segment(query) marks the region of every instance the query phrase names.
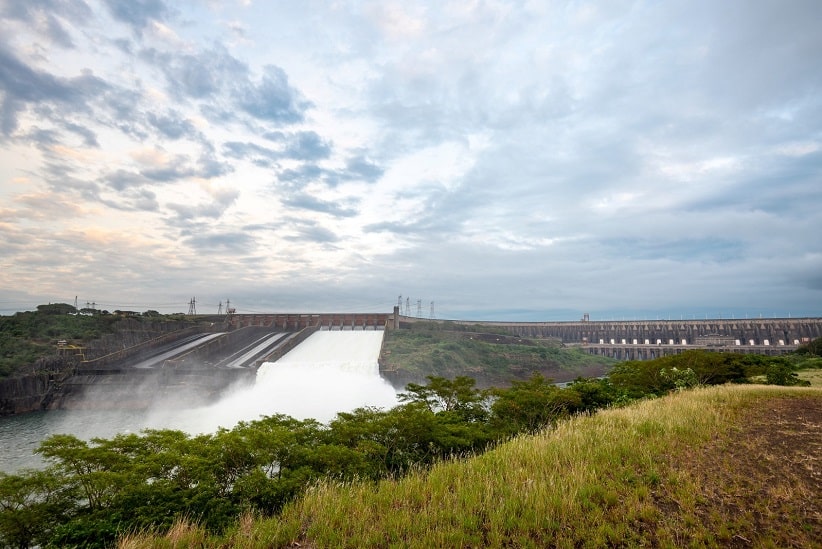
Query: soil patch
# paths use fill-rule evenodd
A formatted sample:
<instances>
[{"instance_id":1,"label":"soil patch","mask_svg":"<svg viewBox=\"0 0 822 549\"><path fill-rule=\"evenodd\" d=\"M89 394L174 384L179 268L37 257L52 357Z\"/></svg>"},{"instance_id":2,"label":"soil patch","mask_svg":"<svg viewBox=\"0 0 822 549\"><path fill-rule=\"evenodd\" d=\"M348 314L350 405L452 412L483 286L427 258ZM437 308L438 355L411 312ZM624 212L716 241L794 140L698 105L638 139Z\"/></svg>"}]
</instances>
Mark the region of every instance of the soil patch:
<instances>
[{"instance_id":1,"label":"soil patch","mask_svg":"<svg viewBox=\"0 0 822 549\"><path fill-rule=\"evenodd\" d=\"M785 397L774 399L764 399L745 411L738 426L726 435L700 448L684 451L678 456L675 468L693 483L697 496L692 504L682 504L666 497L657 502L661 508L678 507L680 521L702 523L702 541L731 547L777 546L782 547L822 547L822 399L809 397Z\"/></svg>"}]
</instances>

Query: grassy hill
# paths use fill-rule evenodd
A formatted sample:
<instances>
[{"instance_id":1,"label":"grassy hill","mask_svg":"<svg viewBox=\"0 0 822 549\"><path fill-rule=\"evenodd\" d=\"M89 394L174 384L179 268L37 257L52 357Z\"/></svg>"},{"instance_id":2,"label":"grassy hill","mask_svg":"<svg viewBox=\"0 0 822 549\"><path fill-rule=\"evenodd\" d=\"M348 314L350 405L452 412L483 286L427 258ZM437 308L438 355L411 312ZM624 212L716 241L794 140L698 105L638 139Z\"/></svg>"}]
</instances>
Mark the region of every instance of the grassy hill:
<instances>
[{"instance_id":1,"label":"grassy hill","mask_svg":"<svg viewBox=\"0 0 822 549\"><path fill-rule=\"evenodd\" d=\"M234 529L222 537L212 537L194 524L180 522L164 536L134 534L121 540L119 547L133 549L148 547L491 547L714 546L816 547L822 545L822 479L818 476L822 459L822 389L727 385L682 392L560 422L556 427L533 436L520 436L476 458L446 462L395 481L340 483L327 480L284 509L280 516L268 519L242 518Z\"/></svg>"},{"instance_id":2,"label":"grassy hill","mask_svg":"<svg viewBox=\"0 0 822 549\"><path fill-rule=\"evenodd\" d=\"M398 387L404 387L408 382L423 383L428 375L450 378L465 376L475 379L480 387L509 385L512 380L526 380L536 373L559 382L570 381L578 377L598 377L604 375L616 360L605 357L590 355L579 350L565 347L558 340L521 338L504 331L489 332L487 328L466 326L447 323L417 322L406 328L386 332L380 361L382 375Z\"/></svg>"}]
</instances>

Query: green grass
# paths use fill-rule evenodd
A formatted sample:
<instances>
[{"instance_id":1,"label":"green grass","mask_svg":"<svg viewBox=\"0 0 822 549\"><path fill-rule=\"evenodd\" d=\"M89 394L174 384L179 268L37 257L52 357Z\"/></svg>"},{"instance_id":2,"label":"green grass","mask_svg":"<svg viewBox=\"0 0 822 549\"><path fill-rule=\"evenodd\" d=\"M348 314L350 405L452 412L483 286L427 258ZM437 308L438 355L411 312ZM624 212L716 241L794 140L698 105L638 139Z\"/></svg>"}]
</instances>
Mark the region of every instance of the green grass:
<instances>
[{"instance_id":1,"label":"green grass","mask_svg":"<svg viewBox=\"0 0 822 549\"><path fill-rule=\"evenodd\" d=\"M527 379L536 371L550 378L572 379L578 375L584 375L586 368L600 368L599 375L617 361L609 358L590 355L579 350L564 348L555 340L529 340L502 334L447 330L439 326L415 326L411 329L394 330L386 332L382 358L383 371L387 373L398 372L407 379L423 382L428 375L450 378L462 375L477 379L479 385L506 385L513 379Z\"/></svg>"},{"instance_id":2,"label":"green grass","mask_svg":"<svg viewBox=\"0 0 822 549\"><path fill-rule=\"evenodd\" d=\"M820 363L816 368L799 370L797 374L799 378L810 382L811 386L818 387L822 387L822 359L817 358L816 360Z\"/></svg>"},{"instance_id":3,"label":"green grass","mask_svg":"<svg viewBox=\"0 0 822 549\"><path fill-rule=\"evenodd\" d=\"M203 547L489 547L716 546L746 540L756 546L810 546L822 540L819 523L809 522L803 511L819 494L802 485L758 476L757 461L746 461L758 448L775 461L764 470L786 463L784 457L767 454L767 438L750 438L760 446L744 446L750 417L769 420L773 402L802 398L803 406L818 411L822 403L820 389L749 386L721 386L674 394L626 407L570 419L539 435L518 437L472 459L447 461L395 481L372 483L320 483L299 500L287 506L280 517L265 519L242 518L236 529L221 538L208 537L195 525L183 522L168 536L132 535L122 541L120 548L179 547L181 535ZM736 468L726 454L754 469ZM737 492L750 500L722 500ZM767 515L772 506L780 513ZM754 482L743 489L737 484Z\"/></svg>"}]
</instances>

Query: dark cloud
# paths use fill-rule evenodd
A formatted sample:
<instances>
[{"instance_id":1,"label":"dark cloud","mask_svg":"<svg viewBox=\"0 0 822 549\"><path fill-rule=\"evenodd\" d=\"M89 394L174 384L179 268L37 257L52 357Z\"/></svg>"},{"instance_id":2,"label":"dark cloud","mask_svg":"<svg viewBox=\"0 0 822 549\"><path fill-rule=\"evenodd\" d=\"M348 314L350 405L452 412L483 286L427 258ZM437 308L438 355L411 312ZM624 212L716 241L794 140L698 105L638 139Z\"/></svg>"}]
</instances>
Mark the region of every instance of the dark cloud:
<instances>
[{"instance_id":1,"label":"dark cloud","mask_svg":"<svg viewBox=\"0 0 822 549\"><path fill-rule=\"evenodd\" d=\"M218 178L233 172L234 168L230 163L219 160L212 151L207 151L199 156L195 172L197 176L207 179Z\"/></svg>"},{"instance_id":2,"label":"dark cloud","mask_svg":"<svg viewBox=\"0 0 822 549\"><path fill-rule=\"evenodd\" d=\"M168 208L177 213L177 220L183 222L204 218L207 219L217 219L221 217L227 208L233 204L239 195L239 191L235 189L225 189L214 193L212 201L198 205L180 204L168 204Z\"/></svg>"},{"instance_id":3,"label":"dark cloud","mask_svg":"<svg viewBox=\"0 0 822 549\"><path fill-rule=\"evenodd\" d=\"M104 0L109 11L114 18L131 26L135 32L139 34L152 20L161 22L167 19L171 12L164 2L160 0Z\"/></svg>"},{"instance_id":4,"label":"dark cloud","mask_svg":"<svg viewBox=\"0 0 822 549\"><path fill-rule=\"evenodd\" d=\"M247 160L259 166L266 167L272 167L280 160L287 159L305 161L318 161L329 157L332 150L331 144L314 131L307 131L288 134L281 132L268 132L264 136L267 140L275 142L281 146L277 149L261 146L254 143L230 141L224 144L224 154L232 158ZM286 178L299 177L294 173L286 176Z\"/></svg>"},{"instance_id":5,"label":"dark cloud","mask_svg":"<svg viewBox=\"0 0 822 549\"><path fill-rule=\"evenodd\" d=\"M17 126L17 115L27 102L36 102L52 100L63 101L73 101L80 95L66 82L46 72L34 70L21 62L3 47L0 41L0 88L3 92L2 105L3 120L0 121L5 135L9 135Z\"/></svg>"},{"instance_id":6,"label":"dark cloud","mask_svg":"<svg viewBox=\"0 0 822 549\"><path fill-rule=\"evenodd\" d=\"M156 195L153 191L143 188L126 188L116 195L116 199L111 199L100 197L99 201L103 204L116 210L125 211L150 212L157 212L160 208Z\"/></svg>"},{"instance_id":7,"label":"dark cloud","mask_svg":"<svg viewBox=\"0 0 822 549\"><path fill-rule=\"evenodd\" d=\"M121 191L132 188L142 186L150 181L143 175L123 170L118 170L115 172L107 175L101 183L102 183L117 191Z\"/></svg>"},{"instance_id":8,"label":"dark cloud","mask_svg":"<svg viewBox=\"0 0 822 549\"><path fill-rule=\"evenodd\" d=\"M287 138L285 150L283 154L287 157L299 160L315 161L329 157L332 149L331 144L314 131L299 132Z\"/></svg>"},{"instance_id":9,"label":"dark cloud","mask_svg":"<svg viewBox=\"0 0 822 549\"><path fill-rule=\"evenodd\" d=\"M374 183L383 175L384 171L381 167L373 163L363 156L358 156L348 160L346 164L346 169L341 175L342 178L348 180L359 180L370 183Z\"/></svg>"},{"instance_id":10,"label":"dark cloud","mask_svg":"<svg viewBox=\"0 0 822 549\"><path fill-rule=\"evenodd\" d=\"M358 214L358 211L352 207L328 201L321 200L313 196L306 194L298 194L283 200L283 204L287 206L324 213L337 217L352 217Z\"/></svg>"},{"instance_id":11,"label":"dark cloud","mask_svg":"<svg viewBox=\"0 0 822 549\"><path fill-rule=\"evenodd\" d=\"M299 91L289 85L287 75L280 67L269 65L264 68L264 73L260 83L256 85L250 84L240 91L237 100L238 106L247 113L258 119L287 124L302 122L306 110L311 107L311 103L303 99Z\"/></svg>"},{"instance_id":12,"label":"dark cloud","mask_svg":"<svg viewBox=\"0 0 822 549\"><path fill-rule=\"evenodd\" d=\"M26 136L33 144L42 150L48 146L54 145L60 143L59 135L55 130L47 130L35 127L33 127Z\"/></svg>"},{"instance_id":13,"label":"dark cloud","mask_svg":"<svg viewBox=\"0 0 822 549\"><path fill-rule=\"evenodd\" d=\"M202 99L212 97L248 82L249 76L248 67L230 54L223 48L218 46L212 49L203 50L193 54L179 54L160 51L152 47L140 52L140 58L147 63L160 69L167 81L169 91L175 96Z\"/></svg>"},{"instance_id":14,"label":"dark cloud","mask_svg":"<svg viewBox=\"0 0 822 549\"><path fill-rule=\"evenodd\" d=\"M3 93L0 126L7 137L17 128L17 115L29 104L53 103L58 104L63 108L88 111L90 101L106 94L112 89L105 81L97 77L90 71L82 71L81 75L73 78L59 78L47 72L36 70L23 63L3 47L0 41L0 89Z\"/></svg>"},{"instance_id":15,"label":"dark cloud","mask_svg":"<svg viewBox=\"0 0 822 549\"><path fill-rule=\"evenodd\" d=\"M194 176L195 172L191 167L183 164L182 157L178 157L178 160L169 165L165 165L161 167L153 167L139 171L141 176L156 183L168 183L186 179Z\"/></svg>"},{"instance_id":16,"label":"dark cloud","mask_svg":"<svg viewBox=\"0 0 822 549\"><path fill-rule=\"evenodd\" d=\"M301 188L310 183L315 182L320 182L327 172L315 164L305 164L296 169L290 169L282 170L278 175L278 179L281 183L285 183L289 188Z\"/></svg>"},{"instance_id":17,"label":"dark cloud","mask_svg":"<svg viewBox=\"0 0 822 549\"><path fill-rule=\"evenodd\" d=\"M359 181L369 183L376 183L385 171L364 157L359 156L347 160L345 168L337 170L324 168L312 163L306 163L295 169L285 169L278 173L278 179L281 183L285 183L289 188L301 188L310 183L323 183L331 187L335 187L341 183Z\"/></svg>"},{"instance_id":18,"label":"dark cloud","mask_svg":"<svg viewBox=\"0 0 822 549\"><path fill-rule=\"evenodd\" d=\"M280 152L248 142L238 142L233 141L227 142L223 145L223 154L231 158L248 160L256 165L263 167L269 167L273 165L276 160L282 157Z\"/></svg>"},{"instance_id":19,"label":"dark cloud","mask_svg":"<svg viewBox=\"0 0 822 549\"><path fill-rule=\"evenodd\" d=\"M282 238L292 242L300 242L324 244L330 244L340 241L339 237L330 230L316 223L310 221L298 219L293 219L288 226L288 231Z\"/></svg>"},{"instance_id":20,"label":"dark cloud","mask_svg":"<svg viewBox=\"0 0 822 549\"><path fill-rule=\"evenodd\" d=\"M146 118L150 124L164 135L164 136L174 140L186 137L194 137L199 133L189 121L181 117L178 112L170 111L163 115L159 115L152 112L147 113Z\"/></svg>"},{"instance_id":21,"label":"dark cloud","mask_svg":"<svg viewBox=\"0 0 822 549\"><path fill-rule=\"evenodd\" d=\"M88 128L71 122L65 122L64 127L69 131L83 138L84 145L88 147L99 148L99 144L95 132Z\"/></svg>"},{"instance_id":22,"label":"dark cloud","mask_svg":"<svg viewBox=\"0 0 822 549\"><path fill-rule=\"evenodd\" d=\"M26 24L27 28L34 30L42 36L64 48L73 48L74 44L61 19L65 19L76 25L85 25L93 18L93 12L83 0L38 0L16 1L11 0L0 4L0 17L20 21Z\"/></svg>"},{"instance_id":23,"label":"dark cloud","mask_svg":"<svg viewBox=\"0 0 822 549\"><path fill-rule=\"evenodd\" d=\"M235 232L212 233L198 234L190 236L184 239L185 244L195 249L200 253L211 253L220 254L228 252L244 254L252 252L255 246L255 241L252 236L242 232Z\"/></svg>"}]
</instances>

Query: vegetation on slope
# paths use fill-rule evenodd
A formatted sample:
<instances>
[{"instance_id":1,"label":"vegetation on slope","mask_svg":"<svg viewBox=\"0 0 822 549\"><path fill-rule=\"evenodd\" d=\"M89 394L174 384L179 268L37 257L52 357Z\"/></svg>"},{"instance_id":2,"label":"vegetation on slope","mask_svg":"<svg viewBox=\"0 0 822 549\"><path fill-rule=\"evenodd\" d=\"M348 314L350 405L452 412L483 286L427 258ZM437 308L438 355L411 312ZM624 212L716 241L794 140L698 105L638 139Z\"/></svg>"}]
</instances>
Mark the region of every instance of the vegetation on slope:
<instances>
[{"instance_id":1,"label":"vegetation on slope","mask_svg":"<svg viewBox=\"0 0 822 549\"><path fill-rule=\"evenodd\" d=\"M0 316L0 378L8 376L33 363L38 359L55 354L57 340L78 341L86 341L98 338L103 334L113 332L113 325L117 317L99 314L77 315L74 306L64 304L39 305L36 311L19 312L11 316Z\"/></svg>"},{"instance_id":2,"label":"vegetation on slope","mask_svg":"<svg viewBox=\"0 0 822 549\"><path fill-rule=\"evenodd\" d=\"M161 315L155 311L147 311L141 314L130 312L116 311L112 313L95 309L76 309L72 305L61 303L38 305L36 311L18 312L11 316L0 316L0 378L6 377L25 372L26 368L32 366L37 360L55 356L56 352L56 343L61 340L82 346L107 334L117 333L117 323L125 317L138 320L180 320L182 315Z\"/></svg>"},{"instance_id":3,"label":"vegetation on slope","mask_svg":"<svg viewBox=\"0 0 822 549\"><path fill-rule=\"evenodd\" d=\"M510 383L512 379L525 380L535 373L560 381L569 381L579 376L594 377L604 375L610 366L618 362L614 359L590 355L579 350L563 347L559 341L550 339L534 340L513 336L504 330L490 331L487 327L462 325L444 322L416 322L405 328L386 332L381 359L382 373L391 380L397 379L403 387L408 382L421 382L429 375L449 378L468 376L477 379L479 386L499 386Z\"/></svg>"},{"instance_id":4,"label":"vegetation on slope","mask_svg":"<svg viewBox=\"0 0 822 549\"><path fill-rule=\"evenodd\" d=\"M704 514L703 495L689 491L698 467L681 477L671 456L687 455L704 440L719 440L741 423L742 413L759 397L783 393L729 391L754 398L721 397L715 422L702 432L687 406L669 419L660 407L635 420L616 409L604 413L610 420L569 418L649 396L660 396L698 385L746 381L753 375L773 384L802 384L794 368L819 359L811 352L791 358L693 352L653 361L620 364L608 379L580 379L563 390L538 374L526 380L515 380L506 388L479 390L472 379L429 376L427 384L409 384L401 405L389 410L362 409L340 414L328 426L278 415L195 438L178 431L157 431L86 441L60 434L45 441L38 450L50 465L44 470L0 475L0 544L24 547L30 545L104 547L131 531L170 532L169 537L131 536L122 543L186 546L196 538L206 545L272 546L294 543L313 545L404 545L503 544L523 545L605 543L628 545L726 542L728 537L717 529L724 519L725 508ZM749 522L777 531L762 543L781 544L796 521L774 526L759 507ZM613 433L562 436L544 433L533 439L526 437L558 423L557 433L586 426L611 424ZM800 478L796 494L820 493L814 476ZM797 409L819 410L820 391L801 393L808 403ZM519 435L497 449L463 464L453 456L475 455ZM564 487L561 480L576 468L581 482ZM818 417L802 419L818 440ZM797 539L817 539L819 529L814 525ZM704 413L712 404L710 398L694 406ZM618 446L596 446L610 436ZM785 513L800 516L788 501ZM179 521L183 516L195 521L196 527ZM504 453L520 446L524 455ZM350 522L357 515L371 525ZM386 482L410 473L407 480ZM788 493L794 485L777 487ZM341 503L351 497L353 508ZM671 538L683 530L686 538ZM742 525L726 532L741 532Z\"/></svg>"},{"instance_id":5,"label":"vegetation on slope","mask_svg":"<svg viewBox=\"0 0 822 549\"><path fill-rule=\"evenodd\" d=\"M188 532L175 521L186 516L200 524L194 535L209 535L209 544L220 544L226 535L232 544L238 543L236 522L243 513L272 519L260 522L263 539L285 544L295 541L336 546L340 534L351 545L384 538L406 545L412 526L394 517L394 508L433 512L429 481L424 469L436 464L435 471L461 471L461 464L437 465L456 456L475 455L514 437L537 433L568 418L631 401L634 395L651 396L676 392L699 382L720 383L726 380L717 373L737 371L732 359L718 371L712 353L681 355L678 361L658 360L622 370L611 379L580 379L564 390L538 375L526 381L513 381L510 387L479 391L472 379L429 377L427 385L409 384L401 405L389 410L361 409L340 414L327 425L280 416L272 416L195 438L178 431L157 431L84 441L71 436L56 436L44 441L39 450L49 464L47 469L0 476L0 542L17 545L105 547L125 533L137 530ZM431 537L448 531L439 522L454 523L448 538L419 538L431 543L496 543L500 540L539 545L545 541L566 543L563 532L581 525L563 522L567 513L582 513L562 506L569 497L559 483L520 457L494 453L502 458L478 457L476 463L494 463L492 469L513 467L483 481L493 483L474 494L469 481L441 479L456 502L470 504L470 515L458 506L431 519ZM664 445L664 438L690 432L691 419L673 425L643 420L635 427L623 420L616 422L627 430L617 451L597 449L595 442L605 435L595 434L571 447L586 456L613 455L618 464L585 462L585 484L568 488L571 494L589 494L578 504L582 510L604 513L614 507L614 518L626 512L640 520L661 520L645 498L666 476L655 467L663 458L685 450L676 446L656 451L651 443ZM337 527L334 516L319 515L310 519L311 531L303 520L305 505L313 505L311 486L333 479L361 498L377 489L383 499L361 503L387 519L374 533ZM557 506L548 524L530 511L532 500L518 501L512 488L532 481L539 497ZM611 525L613 532L597 531L592 539L622 539L625 545L648 541L633 530ZM534 464L556 463L577 468L579 457L557 457L540 446L532 449ZM495 501L509 514L474 515L473 505L484 507ZM635 486L645 486L635 510L620 508ZM422 491L405 493L409 501L393 501L391 491L416 486ZM388 478L398 478L418 470L407 484L378 484ZM516 438L506 447L526 444ZM664 499L656 506L663 509L671 504ZM667 530L654 533L664 541ZM439 504L455 505L447 497ZM792 376L779 381L796 382ZM301 499L308 487L308 500Z\"/></svg>"},{"instance_id":6,"label":"vegetation on slope","mask_svg":"<svg viewBox=\"0 0 822 549\"><path fill-rule=\"evenodd\" d=\"M820 423L822 419L822 390L724 386L683 392L561 422L555 428L530 436L521 436L473 459L443 461L429 470L378 483L327 481L318 485L275 517L256 520L248 514L225 536L212 537L197 525L179 521L166 536L133 534L120 541L120 548L204 546L209 547L429 547L512 546L521 547L684 546L744 546L812 547L822 543L819 465Z\"/></svg>"}]
</instances>

